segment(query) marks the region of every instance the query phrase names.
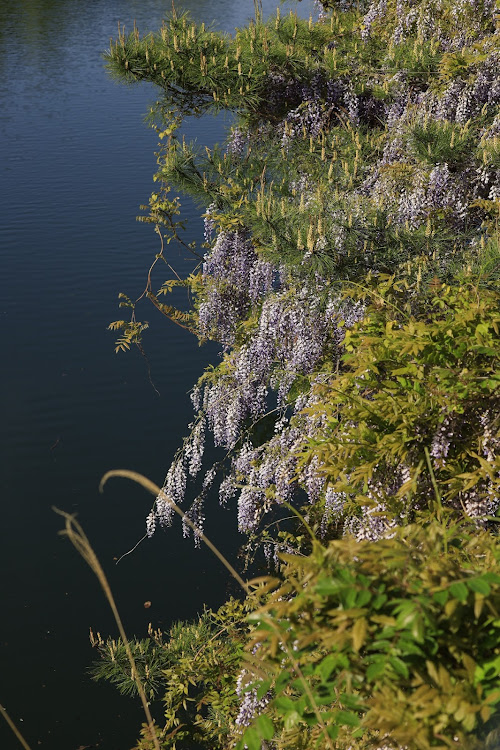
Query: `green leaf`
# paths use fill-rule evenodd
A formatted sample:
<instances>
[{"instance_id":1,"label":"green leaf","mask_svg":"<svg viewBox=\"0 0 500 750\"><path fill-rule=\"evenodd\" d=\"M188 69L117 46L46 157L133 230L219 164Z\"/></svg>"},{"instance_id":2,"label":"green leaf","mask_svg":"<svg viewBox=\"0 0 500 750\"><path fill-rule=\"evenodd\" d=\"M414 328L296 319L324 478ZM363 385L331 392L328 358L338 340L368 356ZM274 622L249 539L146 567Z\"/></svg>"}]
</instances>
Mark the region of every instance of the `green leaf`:
<instances>
[{"instance_id":1,"label":"green leaf","mask_svg":"<svg viewBox=\"0 0 500 750\"><path fill-rule=\"evenodd\" d=\"M261 714L255 721L255 726L260 735L261 739L270 740L274 735L274 727L272 722L270 718L265 714Z\"/></svg>"},{"instance_id":2,"label":"green leaf","mask_svg":"<svg viewBox=\"0 0 500 750\"><path fill-rule=\"evenodd\" d=\"M475 678L478 682L484 679L490 679L493 677L497 677L500 673L500 656L495 657L497 658L484 662L483 664L477 665L475 674Z\"/></svg>"},{"instance_id":3,"label":"green leaf","mask_svg":"<svg viewBox=\"0 0 500 750\"><path fill-rule=\"evenodd\" d=\"M364 590L359 591L357 595L355 603L357 607L363 607L371 601L372 595L370 591L366 589L362 589Z\"/></svg>"},{"instance_id":4,"label":"green leaf","mask_svg":"<svg viewBox=\"0 0 500 750\"><path fill-rule=\"evenodd\" d=\"M408 627L413 621L418 614L415 602L411 601L405 601L401 603L395 608L395 612L397 612L397 625L402 628Z\"/></svg>"},{"instance_id":5,"label":"green leaf","mask_svg":"<svg viewBox=\"0 0 500 750\"><path fill-rule=\"evenodd\" d=\"M449 588L450 592L454 598L462 602L466 602L468 597L468 590L466 585L462 582L453 582Z\"/></svg>"},{"instance_id":6,"label":"green leaf","mask_svg":"<svg viewBox=\"0 0 500 750\"><path fill-rule=\"evenodd\" d=\"M332 740L336 740L338 736L339 730L339 729L338 725L334 724L328 724L327 727L327 732L329 736Z\"/></svg>"},{"instance_id":7,"label":"green leaf","mask_svg":"<svg viewBox=\"0 0 500 750\"><path fill-rule=\"evenodd\" d=\"M276 681L275 689L276 693L280 693L283 689L287 687L291 680L291 675L289 671L283 670L279 675Z\"/></svg>"},{"instance_id":8,"label":"green leaf","mask_svg":"<svg viewBox=\"0 0 500 750\"><path fill-rule=\"evenodd\" d=\"M367 680L371 681L377 678L383 674L385 670L386 664L385 660L381 660L373 663L367 668L366 674Z\"/></svg>"},{"instance_id":9,"label":"green leaf","mask_svg":"<svg viewBox=\"0 0 500 750\"><path fill-rule=\"evenodd\" d=\"M272 682L270 679L268 680L261 681L257 687L257 699L260 700L264 697L269 690L271 686Z\"/></svg>"},{"instance_id":10,"label":"green leaf","mask_svg":"<svg viewBox=\"0 0 500 750\"><path fill-rule=\"evenodd\" d=\"M284 725L286 730L290 730L300 722L302 718L300 714L296 710L288 712L285 716ZM260 746L259 749L260 750Z\"/></svg>"},{"instance_id":11,"label":"green leaf","mask_svg":"<svg viewBox=\"0 0 500 750\"><path fill-rule=\"evenodd\" d=\"M414 639L419 643L423 643L424 639L424 635L425 631L423 618L419 615L412 621L411 633Z\"/></svg>"},{"instance_id":12,"label":"green leaf","mask_svg":"<svg viewBox=\"0 0 500 750\"><path fill-rule=\"evenodd\" d=\"M290 697L283 695L279 695L274 701L275 706L282 712L293 710L295 710L295 703Z\"/></svg>"},{"instance_id":13,"label":"green leaf","mask_svg":"<svg viewBox=\"0 0 500 750\"><path fill-rule=\"evenodd\" d=\"M373 608L376 610L380 609L385 603L387 600L387 595L382 593L378 593L373 601Z\"/></svg>"},{"instance_id":14,"label":"green leaf","mask_svg":"<svg viewBox=\"0 0 500 750\"><path fill-rule=\"evenodd\" d=\"M407 638L408 634L406 632L403 637L399 638L397 642L397 646L401 653L405 655L414 655L423 656L424 652L417 644L413 638Z\"/></svg>"},{"instance_id":15,"label":"green leaf","mask_svg":"<svg viewBox=\"0 0 500 750\"><path fill-rule=\"evenodd\" d=\"M337 657L331 654L329 654L323 659L316 669L316 670L320 675L323 681L326 682L336 667L338 662Z\"/></svg>"},{"instance_id":16,"label":"green leaf","mask_svg":"<svg viewBox=\"0 0 500 750\"><path fill-rule=\"evenodd\" d=\"M384 639L380 639L373 642L367 646L367 650L372 651L386 651L391 645L391 641Z\"/></svg>"},{"instance_id":17,"label":"green leaf","mask_svg":"<svg viewBox=\"0 0 500 750\"><path fill-rule=\"evenodd\" d=\"M245 744L249 750L261 750L261 738L257 731L252 728L248 728L245 732L242 739L242 744L244 748Z\"/></svg>"},{"instance_id":18,"label":"green leaf","mask_svg":"<svg viewBox=\"0 0 500 750\"><path fill-rule=\"evenodd\" d=\"M360 706L362 702L359 696L354 694L351 692L345 692L338 695L338 700L343 707L349 709L356 711L360 711ZM336 715L334 711L332 715Z\"/></svg>"},{"instance_id":19,"label":"green leaf","mask_svg":"<svg viewBox=\"0 0 500 750\"><path fill-rule=\"evenodd\" d=\"M335 720L337 724L349 726L354 727L358 727L360 724L360 717L356 714L352 712L340 710L336 713Z\"/></svg>"},{"instance_id":20,"label":"green leaf","mask_svg":"<svg viewBox=\"0 0 500 750\"><path fill-rule=\"evenodd\" d=\"M435 592L433 595L434 602L435 601L442 606L447 602L449 594L449 592L446 588L445 590Z\"/></svg>"},{"instance_id":21,"label":"green leaf","mask_svg":"<svg viewBox=\"0 0 500 750\"><path fill-rule=\"evenodd\" d=\"M497 574L492 572L487 572L481 575L482 579L488 582L489 583L500 584L500 575Z\"/></svg>"},{"instance_id":22,"label":"green leaf","mask_svg":"<svg viewBox=\"0 0 500 750\"><path fill-rule=\"evenodd\" d=\"M324 578L319 580L315 587L318 594L325 596L329 596L338 594L345 586L338 581L330 578Z\"/></svg>"},{"instance_id":23,"label":"green leaf","mask_svg":"<svg viewBox=\"0 0 500 750\"><path fill-rule=\"evenodd\" d=\"M409 671L407 665L400 658L395 656L391 656L388 660L390 664L394 670L397 674L403 676L406 680L409 676Z\"/></svg>"},{"instance_id":24,"label":"green leaf","mask_svg":"<svg viewBox=\"0 0 500 750\"><path fill-rule=\"evenodd\" d=\"M487 582L482 578L472 578L467 581L467 586L473 591L488 597L491 591L491 588Z\"/></svg>"}]
</instances>

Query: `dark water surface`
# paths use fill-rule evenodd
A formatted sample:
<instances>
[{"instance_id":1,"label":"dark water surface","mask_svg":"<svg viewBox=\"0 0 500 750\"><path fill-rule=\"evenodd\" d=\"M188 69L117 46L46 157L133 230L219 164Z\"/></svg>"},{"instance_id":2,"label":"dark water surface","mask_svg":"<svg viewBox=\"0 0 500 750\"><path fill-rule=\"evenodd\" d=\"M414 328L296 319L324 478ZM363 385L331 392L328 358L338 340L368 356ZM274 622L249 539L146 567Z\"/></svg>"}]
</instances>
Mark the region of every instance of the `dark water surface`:
<instances>
[{"instance_id":1,"label":"dark water surface","mask_svg":"<svg viewBox=\"0 0 500 750\"><path fill-rule=\"evenodd\" d=\"M1 377L0 672L0 700L20 727L33 748L126 750L132 746L143 717L133 701L118 696L111 687L91 683L85 671L94 656L88 641L88 626L114 636L117 632L96 579L67 541L56 536L63 523L51 506L77 513L105 568L129 634L145 635L148 622L166 628L172 620L193 617L206 604L220 604L230 585L222 568L204 550L196 551L177 528L146 542L116 566L113 560L131 548L142 535L151 500L144 491L118 479L100 496L97 489L101 475L110 468L134 468L160 484L192 414L187 392L206 364L216 358L217 348L199 348L195 340L145 305L141 312L154 328L145 342L159 398L149 383L144 360L137 351L115 356L107 323L122 316L115 301L120 290L137 297L158 246L153 229L135 221L140 203L146 203L154 183L156 136L141 120L156 93L149 86L122 88L107 78L101 56L120 22L131 28L135 18L141 32L157 29L171 2L163 0L0 0L0 220L2 360ZM183 3L197 18L231 31L253 14L253 0L188 0ZM224 549L234 551L238 541L234 514L221 512L214 498L206 530ZM191 120L188 134L207 144L221 139L227 118ZM202 224L194 207L186 199L183 213L191 220L188 240L201 238ZM0 718L0 750L17 749L17 740ZM172 249L172 263L180 273L188 271L191 263L184 251ZM302 16L310 11L304 1L298 8ZM273 0L264 4L267 13L276 7ZM158 274L158 288L166 276Z\"/></svg>"}]
</instances>

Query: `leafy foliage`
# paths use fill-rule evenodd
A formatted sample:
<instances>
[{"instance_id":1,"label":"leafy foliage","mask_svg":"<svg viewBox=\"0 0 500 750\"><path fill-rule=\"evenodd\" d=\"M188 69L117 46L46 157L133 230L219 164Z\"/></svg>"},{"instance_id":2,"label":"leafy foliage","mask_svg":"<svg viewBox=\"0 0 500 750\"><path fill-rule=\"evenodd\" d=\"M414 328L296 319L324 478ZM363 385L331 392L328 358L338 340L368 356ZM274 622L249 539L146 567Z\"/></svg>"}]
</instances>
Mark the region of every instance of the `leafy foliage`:
<instances>
[{"instance_id":1,"label":"leafy foliage","mask_svg":"<svg viewBox=\"0 0 500 750\"><path fill-rule=\"evenodd\" d=\"M246 536L248 560L261 550L279 577L255 582L261 606L251 597L172 630L135 643L136 657L151 696L163 694L165 721L158 729L164 748L201 746L261 750L329 748L395 750L493 747L500 718L498 505L500 480L499 357L500 68L498 6L491 0L377 0L355 3L321 0L317 22L279 12L264 23L261 15L230 37L173 11L157 34L121 33L105 57L111 73L124 82L152 81L161 93L149 116L160 140L155 190L141 220L154 226L161 246L150 267L145 290L135 302L122 295L132 319L111 324L123 333L116 348L139 344L146 325L134 317L144 297L173 322L222 346L221 361L204 371L191 393L196 416L166 475L163 490L147 520L148 536L173 520L166 496L182 504L191 480L206 472L187 515L203 530L205 498L220 471L219 501L237 505L237 529ZM225 143L208 150L177 135L185 115L231 110L237 117ZM173 187L190 195L204 210L205 242L184 243L179 199L169 196ZM105 663L97 673L130 691L119 643L100 647ZM174 240L194 255L192 274L181 280L169 263L167 248ZM187 287L193 304L187 311L159 300L179 287ZM224 453L217 465L202 467L207 433ZM167 266L170 277L154 292L153 274ZM137 748L150 750L147 727Z\"/></svg>"},{"instance_id":2,"label":"leafy foliage","mask_svg":"<svg viewBox=\"0 0 500 750\"><path fill-rule=\"evenodd\" d=\"M344 341L344 370L338 377L316 386L318 403L307 411L321 426L304 453L304 459L316 461L333 491L345 494L345 515L360 513L349 525L359 535L376 535L391 517L407 520L419 512L435 510L434 485L445 504L473 517L485 519L495 512L499 490L500 459L498 455L499 433L500 298L497 292L471 287L450 287L437 282L420 296L417 309L412 313L405 304L406 285L387 278L371 292L372 300L364 318L347 331ZM430 475L425 450L433 463Z\"/></svg>"},{"instance_id":3,"label":"leafy foliage","mask_svg":"<svg viewBox=\"0 0 500 750\"><path fill-rule=\"evenodd\" d=\"M424 748L439 747L476 748L498 724L500 697L499 635L500 575L498 546L488 533L432 522L425 527L412 525L399 530L392 539L358 542L351 538L330 542L326 548L316 543L309 557L287 556L281 585L277 587L264 607L251 616L255 626L249 646L258 645L256 655L247 657L268 675L255 681L261 690L273 688L273 697L268 709L278 747L311 747L362 748L375 746ZM293 648L294 660L306 678L311 694L306 693L296 671L283 654L285 644ZM319 706L331 745L320 735L311 699ZM270 622L279 625L279 636Z\"/></svg>"},{"instance_id":4,"label":"leafy foliage","mask_svg":"<svg viewBox=\"0 0 500 750\"><path fill-rule=\"evenodd\" d=\"M130 320L121 320L115 321L109 324L108 329L114 331L120 331L123 333L116 342L115 352L129 350L132 344L140 345L142 338L142 334L150 325L146 322L140 322L135 320L135 304L124 294L120 292L119 297L121 301L118 306L132 309L132 316Z\"/></svg>"}]
</instances>

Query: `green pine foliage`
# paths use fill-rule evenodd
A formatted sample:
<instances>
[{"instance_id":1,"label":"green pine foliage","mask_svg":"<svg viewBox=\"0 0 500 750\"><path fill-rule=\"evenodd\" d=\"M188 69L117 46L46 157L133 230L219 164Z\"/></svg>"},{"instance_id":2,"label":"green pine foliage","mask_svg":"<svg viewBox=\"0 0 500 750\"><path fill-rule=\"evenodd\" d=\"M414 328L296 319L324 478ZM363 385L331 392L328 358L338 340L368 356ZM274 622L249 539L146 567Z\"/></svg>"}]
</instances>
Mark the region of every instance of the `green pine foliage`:
<instances>
[{"instance_id":1,"label":"green pine foliage","mask_svg":"<svg viewBox=\"0 0 500 750\"><path fill-rule=\"evenodd\" d=\"M193 746L210 748L228 746L230 733L234 730L234 719L237 715L239 703L234 687L241 663L244 644L245 616L249 606L230 599L216 612L207 610L194 622L179 622L172 625L168 633L149 628L149 638L130 642L138 674L149 700L161 699L163 719L158 724L162 749ZM110 639L104 642L99 635L92 642L99 652L100 658L93 666L91 672L94 679L110 681L123 695L137 695L136 683L131 674L129 662L123 641ZM136 750L148 750L155 746L148 738L147 724Z\"/></svg>"},{"instance_id":2,"label":"green pine foliage","mask_svg":"<svg viewBox=\"0 0 500 750\"><path fill-rule=\"evenodd\" d=\"M141 38L137 29L126 36L123 30L105 57L110 73L120 81L133 83L145 80L155 83L165 93L165 100L157 105L159 110L175 111L184 115L229 109L244 112L248 118L265 119L268 88L268 75L270 70L285 71L291 76L306 80L311 78L318 65L312 53L322 50L331 37L330 28L319 24L308 24L298 20L294 14L278 16L271 24L253 23L239 31L232 37L194 23L186 13L178 14L174 11L165 22L159 33L147 35Z\"/></svg>"}]
</instances>

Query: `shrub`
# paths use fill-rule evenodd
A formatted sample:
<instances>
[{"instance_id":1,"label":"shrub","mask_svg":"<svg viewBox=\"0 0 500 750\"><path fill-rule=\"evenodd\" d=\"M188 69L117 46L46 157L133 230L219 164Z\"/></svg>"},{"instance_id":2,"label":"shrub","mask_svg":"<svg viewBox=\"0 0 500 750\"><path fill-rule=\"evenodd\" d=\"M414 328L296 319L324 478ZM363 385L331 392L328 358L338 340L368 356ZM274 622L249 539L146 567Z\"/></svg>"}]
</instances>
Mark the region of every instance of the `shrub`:
<instances>
[{"instance_id":1,"label":"shrub","mask_svg":"<svg viewBox=\"0 0 500 750\"><path fill-rule=\"evenodd\" d=\"M274 696L265 712L273 721L273 737L277 747L307 747L364 748L382 746L389 748L477 748L500 721L500 552L496 540L484 531L432 521L425 526L411 525L397 531L391 539L360 543L349 537L322 546L316 543L310 556L286 556L282 581L265 606L250 617L255 625L248 651L258 650L247 659L268 675L253 682L258 695L271 689ZM237 746L258 747L251 742L260 730L254 725Z\"/></svg>"},{"instance_id":2,"label":"shrub","mask_svg":"<svg viewBox=\"0 0 500 750\"><path fill-rule=\"evenodd\" d=\"M342 517L355 516L349 527L360 537L377 538L396 517L400 523L413 519L416 514L435 510L435 491L447 506L458 512L484 521L495 513L499 501L500 437L498 416L500 392L500 297L497 292L472 286L449 287L436 282L421 294L412 311L405 307L405 285L389 279L374 288L365 317L345 333L344 371L334 378L327 372L316 387L318 403L307 410L309 417L320 425L303 452L303 460L312 461L328 480L329 492L343 497Z\"/></svg>"}]
</instances>

